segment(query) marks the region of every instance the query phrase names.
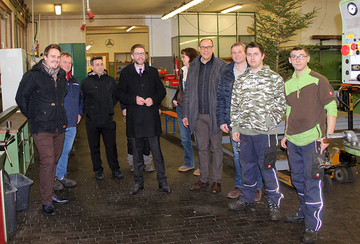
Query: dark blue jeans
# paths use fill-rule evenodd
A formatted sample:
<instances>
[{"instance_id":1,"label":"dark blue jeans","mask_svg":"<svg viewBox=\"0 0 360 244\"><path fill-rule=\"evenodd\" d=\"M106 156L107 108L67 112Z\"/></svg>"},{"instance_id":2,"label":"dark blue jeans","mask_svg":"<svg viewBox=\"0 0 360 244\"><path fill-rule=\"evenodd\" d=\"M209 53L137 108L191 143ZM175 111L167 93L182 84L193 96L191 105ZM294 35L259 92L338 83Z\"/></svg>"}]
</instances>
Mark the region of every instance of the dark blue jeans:
<instances>
[{"instance_id":1,"label":"dark blue jeans","mask_svg":"<svg viewBox=\"0 0 360 244\"><path fill-rule=\"evenodd\" d=\"M269 143L270 139L270 135L261 134L257 135L248 135L240 134L240 163L242 170L242 180L243 186L242 190L243 194L239 200L248 203L255 203L255 197L258 181L257 183L258 176L257 172L257 168L260 168L263 180L265 184L265 189L266 197L267 201L274 202L279 206L280 202L283 197L280 191L280 187L275 167L273 168L268 168L264 166L265 156L265 152L266 148L270 147Z\"/></svg>"},{"instance_id":2,"label":"dark blue jeans","mask_svg":"<svg viewBox=\"0 0 360 244\"><path fill-rule=\"evenodd\" d=\"M323 203L322 180L312 178L313 155L320 151L315 141L305 146L297 146L289 141L287 141L288 152L289 156L289 161L291 172L291 180L297 191L300 202L300 206L299 215L305 217L305 228L311 230L318 231L321 227L322 223L323 209L324 201Z\"/></svg>"}]
</instances>

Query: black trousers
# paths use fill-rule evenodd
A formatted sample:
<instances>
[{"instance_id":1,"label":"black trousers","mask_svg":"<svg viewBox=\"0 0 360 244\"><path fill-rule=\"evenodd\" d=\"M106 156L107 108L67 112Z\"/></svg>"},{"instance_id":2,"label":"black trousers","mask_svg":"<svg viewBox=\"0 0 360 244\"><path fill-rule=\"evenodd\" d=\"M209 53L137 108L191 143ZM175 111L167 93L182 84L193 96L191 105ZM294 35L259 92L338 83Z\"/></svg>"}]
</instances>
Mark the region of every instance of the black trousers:
<instances>
[{"instance_id":1,"label":"black trousers","mask_svg":"<svg viewBox=\"0 0 360 244\"><path fill-rule=\"evenodd\" d=\"M103 125L98 125L90 123L86 123L86 127L87 131L88 141L90 149L94 172L99 170L103 170L102 165L100 154L100 135L102 135L104 146L105 144L106 155L109 166L112 171L120 168L119 165L117 152L116 141L116 121L111 122Z\"/></svg>"},{"instance_id":2,"label":"black trousers","mask_svg":"<svg viewBox=\"0 0 360 244\"><path fill-rule=\"evenodd\" d=\"M131 137L130 140L132 145L133 153L134 177L135 183L142 185L144 182L143 172L144 170L143 149L146 142L143 137ZM166 179L165 172L164 159L161 151L160 144L160 139L158 135L153 137L147 137L147 138L153 157L155 169L157 173L157 179L159 183L166 182L167 178Z\"/></svg>"},{"instance_id":3,"label":"black trousers","mask_svg":"<svg viewBox=\"0 0 360 244\"><path fill-rule=\"evenodd\" d=\"M144 142L143 153L145 156L149 156L150 154L150 148L149 143L147 139L148 138L144 138ZM133 155L133 151L131 141L129 137L127 137L127 152L129 155Z\"/></svg>"}]
</instances>

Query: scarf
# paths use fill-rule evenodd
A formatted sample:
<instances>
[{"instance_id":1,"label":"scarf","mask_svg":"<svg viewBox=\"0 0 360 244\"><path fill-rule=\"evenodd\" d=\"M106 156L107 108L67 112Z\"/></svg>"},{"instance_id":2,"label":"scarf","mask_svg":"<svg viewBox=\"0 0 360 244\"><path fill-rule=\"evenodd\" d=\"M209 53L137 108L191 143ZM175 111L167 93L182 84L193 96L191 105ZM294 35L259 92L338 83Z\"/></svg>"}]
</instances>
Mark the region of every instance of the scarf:
<instances>
[{"instance_id":1,"label":"scarf","mask_svg":"<svg viewBox=\"0 0 360 244\"><path fill-rule=\"evenodd\" d=\"M57 75L60 69L60 65L55 69L51 68L47 65L45 61L43 61L42 64L45 70L55 81L55 83L57 79Z\"/></svg>"}]
</instances>

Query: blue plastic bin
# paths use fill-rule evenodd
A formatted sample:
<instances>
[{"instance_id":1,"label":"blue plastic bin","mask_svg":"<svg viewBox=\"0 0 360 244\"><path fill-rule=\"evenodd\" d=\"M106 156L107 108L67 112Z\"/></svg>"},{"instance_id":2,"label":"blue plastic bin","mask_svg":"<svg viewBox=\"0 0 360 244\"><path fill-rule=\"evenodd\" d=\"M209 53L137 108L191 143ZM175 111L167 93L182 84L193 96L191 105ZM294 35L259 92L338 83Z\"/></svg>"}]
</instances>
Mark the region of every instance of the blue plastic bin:
<instances>
[{"instance_id":1,"label":"blue plastic bin","mask_svg":"<svg viewBox=\"0 0 360 244\"><path fill-rule=\"evenodd\" d=\"M16 204L16 193L17 189L13 186L12 185L5 182L5 188L6 208L6 212L7 230L9 234L10 234L14 233L17 229L17 225Z\"/></svg>"}]
</instances>

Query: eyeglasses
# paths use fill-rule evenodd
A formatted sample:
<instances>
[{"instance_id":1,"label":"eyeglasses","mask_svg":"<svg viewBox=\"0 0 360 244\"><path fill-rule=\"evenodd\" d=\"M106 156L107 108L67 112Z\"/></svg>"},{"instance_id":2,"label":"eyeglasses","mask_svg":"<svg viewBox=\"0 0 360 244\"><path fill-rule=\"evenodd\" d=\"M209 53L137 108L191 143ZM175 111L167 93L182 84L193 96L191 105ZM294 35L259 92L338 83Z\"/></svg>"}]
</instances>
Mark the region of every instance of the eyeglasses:
<instances>
[{"instance_id":1,"label":"eyeglasses","mask_svg":"<svg viewBox=\"0 0 360 244\"><path fill-rule=\"evenodd\" d=\"M138 53L138 52L133 54L136 56L145 56L145 53L144 52Z\"/></svg>"},{"instance_id":2,"label":"eyeglasses","mask_svg":"<svg viewBox=\"0 0 360 244\"><path fill-rule=\"evenodd\" d=\"M210 49L214 46L200 46L200 49L203 50L212 50Z\"/></svg>"},{"instance_id":3,"label":"eyeglasses","mask_svg":"<svg viewBox=\"0 0 360 244\"><path fill-rule=\"evenodd\" d=\"M307 57L308 57L308 56L301 54L299 56L293 55L290 57L293 61L294 60L298 59L303 60Z\"/></svg>"}]
</instances>

